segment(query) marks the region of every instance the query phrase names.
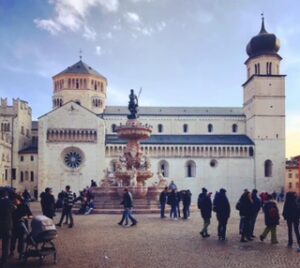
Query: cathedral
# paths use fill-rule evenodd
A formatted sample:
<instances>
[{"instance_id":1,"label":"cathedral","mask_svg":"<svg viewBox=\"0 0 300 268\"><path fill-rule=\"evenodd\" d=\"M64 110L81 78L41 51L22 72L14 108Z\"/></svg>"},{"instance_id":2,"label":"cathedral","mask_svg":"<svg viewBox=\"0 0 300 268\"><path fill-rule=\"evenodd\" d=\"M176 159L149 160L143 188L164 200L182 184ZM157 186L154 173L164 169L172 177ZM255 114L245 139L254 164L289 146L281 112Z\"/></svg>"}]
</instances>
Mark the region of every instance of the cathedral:
<instances>
[{"instance_id":1,"label":"cathedral","mask_svg":"<svg viewBox=\"0 0 300 268\"><path fill-rule=\"evenodd\" d=\"M168 181L173 180L179 189L190 189L195 200L202 187L214 192L221 188L225 188L230 199L237 199L243 190L256 188L260 191L278 191L284 186L285 168L285 75L280 73L280 62L282 58L278 53L280 46L279 41L275 35L267 32L263 20L260 32L250 40L246 48L248 57L245 62L247 76L243 85L243 105L239 107L139 107L139 120L153 127L151 137L141 143L141 148L151 162L151 169L155 176L146 182L151 185L157 181L159 176L164 176ZM76 192L90 185L91 178L99 184L107 176L113 176L117 161L126 145L125 141L118 138L116 130L120 124L125 124L128 115L127 102L122 106L109 106L106 102L108 91L108 79L81 60L53 76L52 110L38 118L38 121L32 121L31 108L27 102L16 98L10 106L5 99L1 99L0 114L1 129L0 146L0 185L10 185L21 191L27 188L32 193L42 192L46 187L52 187L55 195L68 184Z\"/></svg>"}]
</instances>

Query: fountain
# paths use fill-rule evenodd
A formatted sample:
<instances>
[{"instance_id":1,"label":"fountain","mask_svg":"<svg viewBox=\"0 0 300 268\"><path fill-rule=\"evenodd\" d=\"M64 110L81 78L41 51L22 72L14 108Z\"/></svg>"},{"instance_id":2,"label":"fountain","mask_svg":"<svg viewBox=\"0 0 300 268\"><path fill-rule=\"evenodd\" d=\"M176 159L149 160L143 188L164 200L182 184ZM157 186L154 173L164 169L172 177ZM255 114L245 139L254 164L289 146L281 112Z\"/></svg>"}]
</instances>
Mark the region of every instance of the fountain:
<instances>
[{"instance_id":1,"label":"fountain","mask_svg":"<svg viewBox=\"0 0 300 268\"><path fill-rule=\"evenodd\" d=\"M146 213L158 210L158 195L167 184L162 175L158 173L159 183L152 186L147 186L146 180L154 176L151 170L151 164L149 158L142 152L139 141L148 139L152 132L152 126L141 123L138 119L138 99L133 90L130 91L128 108L130 113L127 117L128 119L125 125L121 125L115 129L119 138L127 141L127 145L123 153L116 162L116 170L113 172L106 171L105 177L100 186L92 189L95 199L96 207L104 209L109 208L120 208L119 202L123 195L123 191L125 187L131 192L135 201L135 206L139 208Z\"/></svg>"}]
</instances>

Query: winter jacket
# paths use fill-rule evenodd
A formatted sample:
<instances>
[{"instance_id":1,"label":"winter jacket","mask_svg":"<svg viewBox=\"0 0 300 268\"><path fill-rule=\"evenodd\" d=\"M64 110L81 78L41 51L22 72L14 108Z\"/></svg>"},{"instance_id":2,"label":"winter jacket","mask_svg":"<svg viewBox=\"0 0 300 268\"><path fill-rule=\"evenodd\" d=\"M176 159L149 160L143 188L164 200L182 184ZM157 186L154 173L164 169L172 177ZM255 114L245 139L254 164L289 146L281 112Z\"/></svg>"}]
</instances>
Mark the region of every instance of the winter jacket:
<instances>
[{"instance_id":1,"label":"winter jacket","mask_svg":"<svg viewBox=\"0 0 300 268\"><path fill-rule=\"evenodd\" d=\"M291 192L287 193L286 198L283 209L283 214L282 214L285 220L299 220L300 216L299 206L297 202L296 195L293 193L289 193Z\"/></svg>"},{"instance_id":2,"label":"winter jacket","mask_svg":"<svg viewBox=\"0 0 300 268\"><path fill-rule=\"evenodd\" d=\"M230 205L225 193L224 192L220 192L216 194L213 204L214 210L216 213L217 219L220 220L227 220L230 216Z\"/></svg>"},{"instance_id":3,"label":"winter jacket","mask_svg":"<svg viewBox=\"0 0 300 268\"><path fill-rule=\"evenodd\" d=\"M274 227L277 225L279 225L279 218L280 220L279 212L278 208L275 202L271 200L270 200L266 202L265 203L263 207L264 214L265 218L265 225L269 227Z\"/></svg>"},{"instance_id":4,"label":"winter jacket","mask_svg":"<svg viewBox=\"0 0 300 268\"><path fill-rule=\"evenodd\" d=\"M203 219L209 219L211 218L212 210L212 203L211 199L207 194L201 193L198 198L198 208L200 209L201 215Z\"/></svg>"}]
</instances>

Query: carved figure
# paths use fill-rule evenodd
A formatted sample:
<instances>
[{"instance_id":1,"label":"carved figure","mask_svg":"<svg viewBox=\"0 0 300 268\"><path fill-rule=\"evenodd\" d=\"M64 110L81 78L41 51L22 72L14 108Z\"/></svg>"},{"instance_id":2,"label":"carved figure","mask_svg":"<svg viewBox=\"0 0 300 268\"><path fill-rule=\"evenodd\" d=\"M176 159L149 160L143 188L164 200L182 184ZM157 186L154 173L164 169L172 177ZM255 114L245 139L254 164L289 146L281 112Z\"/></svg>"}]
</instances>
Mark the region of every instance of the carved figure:
<instances>
[{"instance_id":1,"label":"carved figure","mask_svg":"<svg viewBox=\"0 0 300 268\"><path fill-rule=\"evenodd\" d=\"M134 91L132 88L130 91L129 99L128 110L130 111L130 115L127 116L128 119L137 119L138 117L137 112L138 114L138 99L136 95L135 96Z\"/></svg>"}]
</instances>

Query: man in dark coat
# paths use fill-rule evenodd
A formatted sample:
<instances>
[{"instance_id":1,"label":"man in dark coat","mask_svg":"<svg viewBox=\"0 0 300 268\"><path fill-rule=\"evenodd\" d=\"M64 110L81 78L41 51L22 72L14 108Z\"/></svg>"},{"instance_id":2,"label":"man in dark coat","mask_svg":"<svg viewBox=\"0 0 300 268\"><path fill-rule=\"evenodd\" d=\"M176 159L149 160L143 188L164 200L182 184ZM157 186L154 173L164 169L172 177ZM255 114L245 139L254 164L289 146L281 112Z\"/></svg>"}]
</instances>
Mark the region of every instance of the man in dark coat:
<instances>
[{"instance_id":1,"label":"man in dark coat","mask_svg":"<svg viewBox=\"0 0 300 268\"><path fill-rule=\"evenodd\" d=\"M177 195L176 190L172 190L168 197L168 203L171 207L170 215L171 219L173 217L174 220L177 220L178 219L177 216L178 201L178 193Z\"/></svg>"},{"instance_id":2,"label":"man in dark coat","mask_svg":"<svg viewBox=\"0 0 300 268\"><path fill-rule=\"evenodd\" d=\"M190 190L184 190L183 192L182 190L181 197L183 205L183 219L188 219L189 215L189 209L191 202L191 195L189 191Z\"/></svg>"},{"instance_id":3,"label":"man in dark coat","mask_svg":"<svg viewBox=\"0 0 300 268\"><path fill-rule=\"evenodd\" d=\"M128 218L130 219L132 223L131 226L134 226L138 224L137 220L133 217L132 213L133 203L133 199L131 194L128 190L126 187L124 190L123 199L121 203L124 207L124 210L121 221L117 224L122 225L125 219L125 224L127 227L128 223Z\"/></svg>"},{"instance_id":4,"label":"man in dark coat","mask_svg":"<svg viewBox=\"0 0 300 268\"><path fill-rule=\"evenodd\" d=\"M47 217L52 219L55 215L55 199L52 193L52 189L50 188L46 188L44 193L41 194L41 204L43 215L45 215Z\"/></svg>"},{"instance_id":5,"label":"man in dark coat","mask_svg":"<svg viewBox=\"0 0 300 268\"><path fill-rule=\"evenodd\" d=\"M199 207L201 214L202 219L203 217L204 224L203 228L200 233L203 238L209 237L210 236L208 233L208 226L210 225L210 221L212 212L212 207L211 194L213 193L208 193L207 195L207 190L206 188L202 188L202 193L199 194L198 199L198 209Z\"/></svg>"},{"instance_id":6,"label":"man in dark coat","mask_svg":"<svg viewBox=\"0 0 300 268\"><path fill-rule=\"evenodd\" d=\"M226 237L226 233L227 223L230 216L230 205L226 195L226 190L222 188L221 188L219 192L217 193L216 194L213 204L213 209L215 213L216 211L216 215L218 222L218 234L219 240L225 241Z\"/></svg>"},{"instance_id":7,"label":"man in dark coat","mask_svg":"<svg viewBox=\"0 0 300 268\"><path fill-rule=\"evenodd\" d=\"M161 218L165 218L165 214L164 216L165 210L165 206L167 202L168 191L168 187L165 187L163 191L160 194L159 200L160 204L160 216Z\"/></svg>"},{"instance_id":8,"label":"man in dark coat","mask_svg":"<svg viewBox=\"0 0 300 268\"><path fill-rule=\"evenodd\" d=\"M288 229L288 247L292 247L293 241L292 229L294 228L295 235L297 240L298 246L300 249L300 243L299 224L299 220L300 216L299 205L297 202L297 196L295 192L287 192L286 197L283 209L283 214L282 214L287 223Z\"/></svg>"},{"instance_id":9,"label":"man in dark coat","mask_svg":"<svg viewBox=\"0 0 300 268\"><path fill-rule=\"evenodd\" d=\"M242 226L241 234L241 238L240 242L245 242L254 240L251 238L250 229L250 220L254 213L254 207L250 192L248 191L244 191L244 192L239 200L236 208L239 210L239 213L243 223Z\"/></svg>"},{"instance_id":10,"label":"man in dark coat","mask_svg":"<svg viewBox=\"0 0 300 268\"><path fill-rule=\"evenodd\" d=\"M279 212L278 208L274 200L272 195L268 195L268 201L266 201L263 207L264 214L265 218L265 223L266 227L264 231L260 236L260 240L263 241L267 236L270 231L271 233L271 242L272 244L276 244L278 243L276 231L276 226L279 225L279 218L280 220Z\"/></svg>"},{"instance_id":11,"label":"man in dark coat","mask_svg":"<svg viewBox=\"0 0 300 268\"><path fill-rule=\"evenodd\" d=\"M2 254L0 266L4 265L6 263L8 256L9 247L12 228L12 215L15 209L15 208L12 202L9 198L8 193L5 189L1 189L0 192L0 238L2 241Z\"/></svg>"},{"instance_id":12,"label":"man in dark coat","mask_svg":"<svg viewBox=\"0 0 300 268\"><path fill-rule=\"evenodd\" d=\"M253 189L252 192L253 208L254 208L253 213L250 220L250 232L251 238L255 238L254 232L256 220L259 212L262 206L262 203L260 199L257 194L257 190L255 189Z\"/></svg>"}]
</instances>

